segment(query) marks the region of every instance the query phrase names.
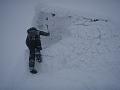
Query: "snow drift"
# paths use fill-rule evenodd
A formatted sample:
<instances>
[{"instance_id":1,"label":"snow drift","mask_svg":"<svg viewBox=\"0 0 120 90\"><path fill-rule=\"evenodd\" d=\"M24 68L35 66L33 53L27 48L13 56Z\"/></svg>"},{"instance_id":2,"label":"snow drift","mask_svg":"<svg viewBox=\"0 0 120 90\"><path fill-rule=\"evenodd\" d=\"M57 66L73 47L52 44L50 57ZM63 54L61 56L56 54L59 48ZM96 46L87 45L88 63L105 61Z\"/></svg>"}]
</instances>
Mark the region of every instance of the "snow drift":
<instances>
[{"instance_id":1,"label":"snow drift","mask_svg":"<svg viewBox=\"0 0 120 90\"><path fill-rule=\"evenodd\" d=\"M105 9L107 1L99 3L95 2L90 4L87 1L75 4L75 2L70 4L63 2L62 3L46 1L41 4L36 5L32 6L33 2L30 2L27 8L20 13L27 12L25 11L30 10L29 14L24 14L23 18L25 19L18 23L16 27L10 29L13 31L10 31L4 27L2 38L6 36L8 37L4 39L2 39L4 55L2 56L4 61L1 61L2 73L0 79L0 89L2 90L6 89L7 90L27 90L25 89L34 90L32 89L41 90L62 90L60 89L67 90L81 90L79 89L86 90L120 90L119 82L120 83L119 71L120 73L120 33L117 19L116 18L120 15L117 12L118 16L110 13L113 13L115 9L119 9L113 6L115 5L119 5L111 1L109 5ZM47 32L49 30L51 34L49 38L45 37L41 37L42 39L42 45L44 49L42 51L43 63L40 64L36 63L39 73L35 75L30 75L28 68L28 56L29 52L26 47L25 44L26 31L24 30L30 27L23 25L29 22L33 24L31 25L36 27ZM19 16L14 13L18 13L21 6L17 6L17 4L13 2L12 12L14 12L12 16L11 14L8 16L19 18ZM15 39L10 41L14 44L9 45L8 42L11 34L13 39L18 35L19 41ZM3 25L7 25L6 27L14 26L15 22L13 23L7 22ZM106 12L107 8L111 10L110 12ZM15 4L18 9L13 9ZM34 7L36 7L34 15ZM46 25L49 25L47 30ZM8 15L9 13L7 10L6 12ZM13 49L12 54L10 51ZM100 12L96 11L100 9ZM10 17L9 20L13 20ZM23 5L26 7L27 4ZM34 17L33 20L30 18ZM5 48L9 46L10 48ZM6 31L8 34L6 35ZM26 22L23 21L27 20ZM89 5L94 5L92 6Z\"/></svg>"}]
</instances>

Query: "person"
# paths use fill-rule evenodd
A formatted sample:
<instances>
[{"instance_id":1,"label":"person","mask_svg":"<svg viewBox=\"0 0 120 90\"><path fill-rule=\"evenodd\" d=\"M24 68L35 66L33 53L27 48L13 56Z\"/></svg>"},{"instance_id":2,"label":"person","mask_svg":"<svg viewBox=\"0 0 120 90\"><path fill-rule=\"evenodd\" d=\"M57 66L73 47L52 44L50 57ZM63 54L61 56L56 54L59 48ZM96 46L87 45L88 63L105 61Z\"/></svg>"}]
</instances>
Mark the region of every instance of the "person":
<instances>
[{"instance_id":1,"label":"person","mask_svg":"<svg viewBox=\"0 0 120 90\"><path fill-rule=\"evenodd\" d=\"M29 58L29 68L31 73L36 74L37 72L37 70L35 68L35 60L39 62L40 64L42 62L42 58L41 55L40 50L42 50L41 44L40 35L47 36L51 35L50 34L48 31L48 33L46 32L37 30L35 27L32 27L28 29L27 32L26 44L29 49L30 53Z\"/></svg>"}]
</instances>

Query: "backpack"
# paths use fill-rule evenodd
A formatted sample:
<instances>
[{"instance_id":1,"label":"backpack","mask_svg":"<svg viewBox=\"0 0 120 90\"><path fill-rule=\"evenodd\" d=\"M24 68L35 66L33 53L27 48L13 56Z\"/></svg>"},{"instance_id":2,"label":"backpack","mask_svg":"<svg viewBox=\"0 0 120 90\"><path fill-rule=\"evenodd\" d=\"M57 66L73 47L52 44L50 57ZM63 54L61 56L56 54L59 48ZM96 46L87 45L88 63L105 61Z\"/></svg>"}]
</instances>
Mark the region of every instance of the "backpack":
<instances>
[{"instance_id":1,"label":"backpack","mask_svg":"<svg viewBox=\"0 0 120 90\"><path fill-rule=\"evenodd\" d=\"M29 30L28 33L27 40L26 40L28 48L29 47L34 47L32 48L39 47L41 48L39 49L43 49L41 47L41 43L40 39L39 30L36 30L32 29L34 30Z\"/></svg>"},{"instance_id":2,"label":"backpack","mask_svg":"<svg viewBox=\"0 0 120 90\"><path fill-rule=\"evenodd\" d=\"M32 31L28 33L29 40L32 41L39 40L40 38L39 31Z\"/></svg>"}]
</instances>

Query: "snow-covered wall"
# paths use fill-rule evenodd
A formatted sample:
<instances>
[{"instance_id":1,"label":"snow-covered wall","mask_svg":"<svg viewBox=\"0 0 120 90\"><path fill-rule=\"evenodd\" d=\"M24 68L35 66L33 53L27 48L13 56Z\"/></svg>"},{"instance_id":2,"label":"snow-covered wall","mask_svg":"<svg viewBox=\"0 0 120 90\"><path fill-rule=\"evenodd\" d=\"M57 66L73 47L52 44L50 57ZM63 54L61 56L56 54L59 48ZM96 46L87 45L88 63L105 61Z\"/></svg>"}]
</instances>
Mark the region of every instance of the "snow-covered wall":
<instances>
[{"instance_id":1,"label":"snow-covered wall","mask_svg":"<svg viewBox=\"0 0 120 90\"><path fill-rule=\"evenodd\" d=\"M68 0L42 0L44 1L38 0L33 1L31 0L22 1L17 1L13 0L9 1L5 0L6 1L0 1L0 28L1 26L0 35L1 44L0 51L0 90L62 90L97 90L120 90L119 82L120 83L120 32L119 20L120 22L119 15L120 17L119 8L120 2L117 0ZM35 75L29 74L28 63L28 54L29 52L25 44L26 30L30 27L36 25L40 30L43 23L43 26L47 24L49 25L48 30L43 27L41 28L47 32L49 30L51 34L50 37L42 37L42 43L44 48L42 51L43 62L40 64L36 64L39 73ZM49 18L46 22L46 15ZM52 13L55 13L55 16L53 17Z\"/></svg>"}]
</instances>

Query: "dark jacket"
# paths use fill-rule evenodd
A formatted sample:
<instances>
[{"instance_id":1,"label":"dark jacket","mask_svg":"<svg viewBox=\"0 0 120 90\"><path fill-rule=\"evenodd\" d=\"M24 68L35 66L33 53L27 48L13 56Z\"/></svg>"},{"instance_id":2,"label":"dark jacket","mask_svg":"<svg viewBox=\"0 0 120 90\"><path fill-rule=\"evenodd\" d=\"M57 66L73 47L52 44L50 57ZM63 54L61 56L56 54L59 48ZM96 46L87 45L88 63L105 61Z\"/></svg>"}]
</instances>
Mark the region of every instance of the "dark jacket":
<instances>
[{"instance_id":1,"label":"dark jacket","mask_svg":"<svg viewBox=\"0 0 120 90\"><path fill-rule=\"evenodd\" d=\"M51 33L47 33L43 31L40 31L35 28L31 28L27 30L28 35L27 36L26 40L26 44L29 49L40 48L38 49L42 50L41 44L40 35L47 36L51 35L49 34Z\"/></svg>"}]
</instances>

